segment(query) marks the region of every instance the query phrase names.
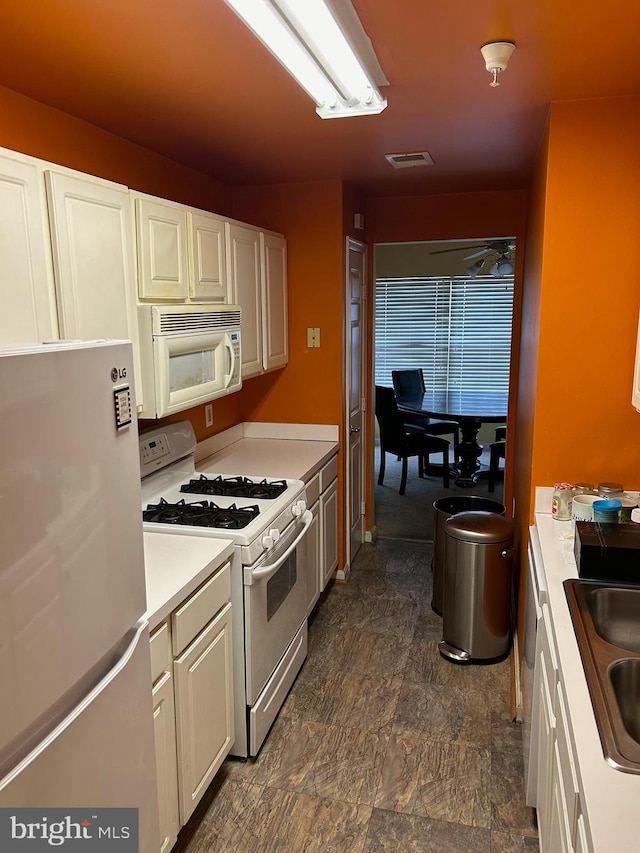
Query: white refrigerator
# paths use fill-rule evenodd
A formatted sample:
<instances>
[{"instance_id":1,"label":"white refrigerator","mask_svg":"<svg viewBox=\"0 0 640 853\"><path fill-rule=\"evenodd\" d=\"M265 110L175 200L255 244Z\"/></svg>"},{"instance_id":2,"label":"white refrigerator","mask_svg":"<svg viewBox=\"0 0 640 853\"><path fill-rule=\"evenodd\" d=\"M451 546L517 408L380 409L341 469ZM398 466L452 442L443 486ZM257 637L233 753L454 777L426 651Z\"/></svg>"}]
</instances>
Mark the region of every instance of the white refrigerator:
<instances>
[{"instance_id":1,"label":"white refrigerator","mask_svg":"<svg viewBox=\"0 0 640 853\"><path fill-rule=\"evenodd\" d=\"M148 625L143 618L146 607L138 445L131 343L120 341L96 341L0 347L0 808L139 808L139 851L157 853L159 845Z\"/></svg>"}]
</instances>

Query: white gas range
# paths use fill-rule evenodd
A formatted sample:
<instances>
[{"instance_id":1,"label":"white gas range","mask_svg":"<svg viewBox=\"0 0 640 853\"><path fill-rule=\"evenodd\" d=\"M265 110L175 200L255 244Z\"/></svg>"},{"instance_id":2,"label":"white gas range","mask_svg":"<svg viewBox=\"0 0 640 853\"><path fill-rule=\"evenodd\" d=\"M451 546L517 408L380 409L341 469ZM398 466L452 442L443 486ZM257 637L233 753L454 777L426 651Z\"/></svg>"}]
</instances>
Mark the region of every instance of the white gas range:
<instances>
[{"instance_id":1,"label":"white gas range","mask_svg":"<svg viewBox=\"0 0 640 853\"><path fill-rule=\"evenodd\" d=\"M142 476L143 528L148 532L231 539L235 544L231 575L234 660L235 742L230 754L243 757L256 756L306 656L307 644L307 615L311 582L307 579L312 566L307 556L305 538L312 521L311 513L306 508L305 484L300 480L253 477L243 472L235 476L219 475L208 467L206 460L196 468L194 460L196 441L190 422L183 421L145 432L140 437L140 459Z\"/></svg>"}]
</instances>

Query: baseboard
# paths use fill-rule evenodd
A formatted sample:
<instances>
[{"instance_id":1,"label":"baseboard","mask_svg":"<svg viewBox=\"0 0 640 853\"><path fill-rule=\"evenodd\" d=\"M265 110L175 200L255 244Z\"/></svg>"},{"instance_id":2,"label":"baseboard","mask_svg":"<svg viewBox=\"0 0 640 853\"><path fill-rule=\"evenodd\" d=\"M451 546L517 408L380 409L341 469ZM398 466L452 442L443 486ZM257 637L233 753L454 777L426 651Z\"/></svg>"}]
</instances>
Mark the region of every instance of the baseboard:
<instances>
[{"instance_id":1,"label":"baseboard","mask_svg":"<svg viewBox=\"0 0 640 853\"><path fill-rule=\"evenodd\" d=\"M364 543L373 543L377 540L378 536L377 529L375 523L370 530L365 530L364 537Z\"/></svg>"}]
</instances>

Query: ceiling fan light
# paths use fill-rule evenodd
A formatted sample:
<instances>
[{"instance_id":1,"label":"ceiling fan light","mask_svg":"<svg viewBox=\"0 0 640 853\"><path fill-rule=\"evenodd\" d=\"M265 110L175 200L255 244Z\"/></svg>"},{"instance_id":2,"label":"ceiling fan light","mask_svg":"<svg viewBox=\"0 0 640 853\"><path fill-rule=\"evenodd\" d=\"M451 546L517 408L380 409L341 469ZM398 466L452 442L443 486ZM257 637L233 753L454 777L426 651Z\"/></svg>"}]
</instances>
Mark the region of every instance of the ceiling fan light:
<instances>
[{"instance_id":1,"label":"ceiling fan light","mask_svg":"<svg viewBox=\"0 0 640 853\"><path fill-rule=\"evenodd\" d=\"M466 269L466 274L473 278L477 277L482 268L484 264L484 259L481 259L474 262L471 266Z\"/></svg>"},{"instance_id":2,"label":"ceiling fan light","mask_svg":"<svg viewBox=\"0 0 640 853\"><path fill-rule=\"evenodd\" d=\"M501 277L505 276L512 275L514 271L514 265L507 257L498 259L495 265L496 273L493 273L493 267L492 270L492 274L496 274Z\"/></svg>"}]
</instances>

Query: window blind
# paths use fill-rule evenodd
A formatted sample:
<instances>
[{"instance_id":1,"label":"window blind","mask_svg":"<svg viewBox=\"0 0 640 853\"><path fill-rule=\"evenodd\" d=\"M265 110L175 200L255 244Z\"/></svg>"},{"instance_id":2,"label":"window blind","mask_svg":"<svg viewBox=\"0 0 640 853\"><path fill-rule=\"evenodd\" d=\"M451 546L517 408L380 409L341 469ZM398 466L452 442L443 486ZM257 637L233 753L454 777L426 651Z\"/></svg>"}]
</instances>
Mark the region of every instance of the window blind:
<instances>
[{"instance_id":1,"label":"window blind","mask_svg":"<svg viewBox=\"0 0 640 853\"><path fill-rule=\"evenodd\" d=\"M438 390L508 391L510 362L513 303L513 276L498 278L437 278L423 277L377 279L375 285L375 384L392 386L391 373L392 369L422 368L426 386Z\"/></svg>"}]
</instances>

